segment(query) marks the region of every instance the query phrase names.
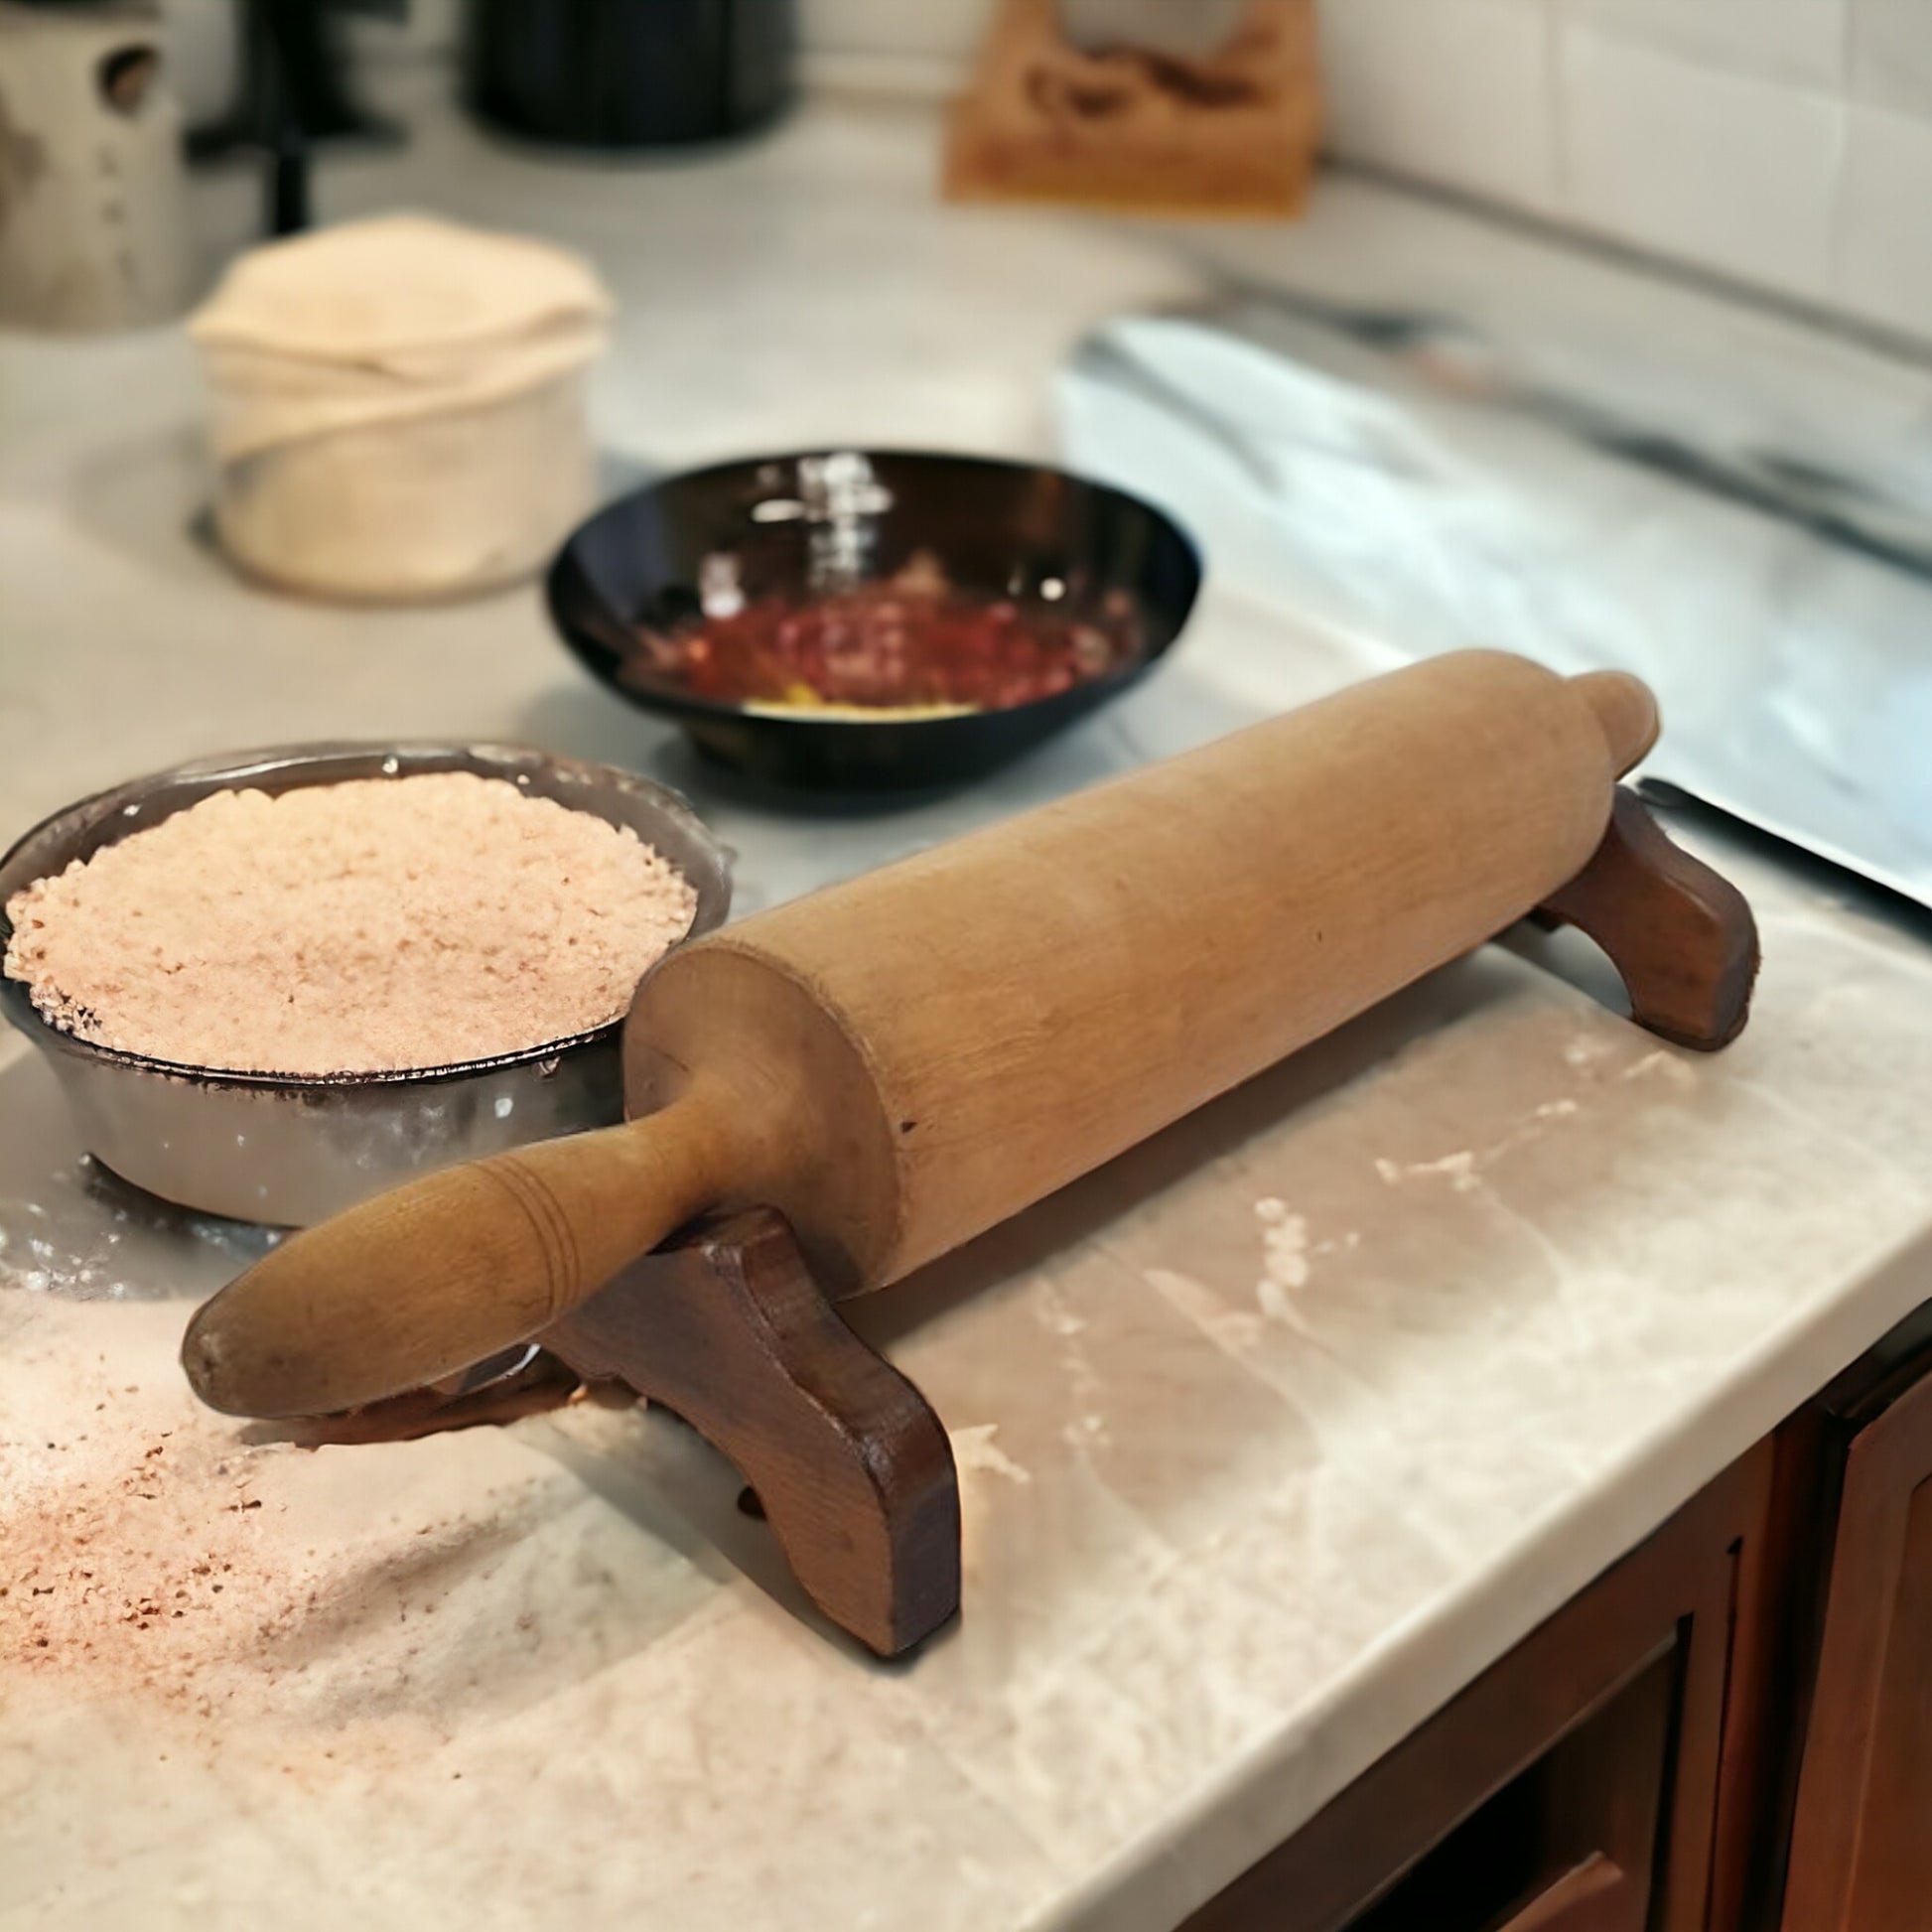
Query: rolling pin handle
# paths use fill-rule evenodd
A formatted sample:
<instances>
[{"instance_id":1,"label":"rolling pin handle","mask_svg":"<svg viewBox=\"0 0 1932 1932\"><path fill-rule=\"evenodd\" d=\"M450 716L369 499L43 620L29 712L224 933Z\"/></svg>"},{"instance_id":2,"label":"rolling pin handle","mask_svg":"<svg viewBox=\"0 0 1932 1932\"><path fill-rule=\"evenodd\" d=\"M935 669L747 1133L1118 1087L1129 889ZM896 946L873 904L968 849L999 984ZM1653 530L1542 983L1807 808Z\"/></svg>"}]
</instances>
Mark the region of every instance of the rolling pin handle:
<instances>
[{"instance_id":1,"label":"rolling pin handle","mask_svg":"<svg viewBox=\"0 0 1932 1932\"><path fill-rule=\"evenodd\" d=\"M783 1217L762 1207L691 1229L671 1246L639 1260L539 1337L542 1346L588 1380L620 1380L680 1416L728 1457L751 1486L799 1586L827 1617L881 1656L900 1655L949 1620L960 1606L960 1498L949 1438L919 1390L852 1331L813 1278Z\"/></svg>"},{"instance_id":2,"label":"rolling pin handle","mask_svg":"<svg viewBox=\"0 0 1932 1932\"><path fill-rule=\"evenodd\" d=\"M221 1413L281 1421L356 1410L439 1382L534 1337L719 1197L730 1158L716 1100L701 1083L657 1113L620 1126L533 1144L469 1165L437 1170L292 1237L205 1304L190 1320L181 1357L195 1394Z\"/></svg>"},{"instance_id":3,"label":"rolling pin handle","mask_svg":"<svg viewBox=\"0 0 1932 1932\"><path fill-rule=\"evenodd\" d=\"M1733 1040L1745 1026L1760 956L1756 928L1749 905L1735 887L1672 843L1634 792L1619 785L1614 796L1611 820L1598 849L1582 873L1536 909L1534 916L1545 928L1571 924L1596 942L1615 967L1631 1000L1633 1021L1671 1042L1701 1051L1715 1051Z\"/></svg>"}]
</instances>

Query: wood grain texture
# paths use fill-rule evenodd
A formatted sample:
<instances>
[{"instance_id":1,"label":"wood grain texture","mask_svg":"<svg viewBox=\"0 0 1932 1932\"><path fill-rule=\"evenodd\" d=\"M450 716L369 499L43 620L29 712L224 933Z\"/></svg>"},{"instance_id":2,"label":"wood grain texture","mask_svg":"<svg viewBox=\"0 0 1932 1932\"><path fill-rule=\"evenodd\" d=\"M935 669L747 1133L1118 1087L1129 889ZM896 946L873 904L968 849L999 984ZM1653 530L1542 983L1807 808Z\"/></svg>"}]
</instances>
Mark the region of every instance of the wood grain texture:
<instances>
[{"instance_id":1,"label":"wood grain texture","mask_svg":"<svg viewBox=\"0 0 1932 1932\"><path fill-rule=\"evenodd\" d=\"M1643 1932L1643 1893L1614 1863L1598 1852L1564 1873L1505 1921L1499 1932Z\"/></svg>"},{"instance_id":2,"label":"wood grain texture","mask_svg":"<svg viewBox=\"0 0 1932 1932\"><path fill-rule=\"evenodd\" d=\"M641 983L625 1034L625 1083L633 1124L430 1177L287 1242L209 1304L192 1323L183 1359L203 1399L233 1413L286 1417L360 1406L444 1375L537 1332L696 1212L764 1203L786 1215L818 1280L838 1295L884 1287L1000 1222L1549 901L1645 963L1653 924L1673 935L1662 965L1634 973L1664 1021L1712 891L1641 844L1647 820L1605 844L1615 774L1654 732L1655 710L1641 684L1613 672L1574 681L1502 652L1463 652L1430 660L759 916L673 952Z\"/></svg>"},{"instance_id":3,"label":"wood grain texture","mask_svg":"<svg viewBox=\"0 0 1932 1932\"><path fill-rule=\"evenodd\" d=\"M1609 750L1614 772L1620 778L1644 759L1654 747L1661 733L1661 717L1653 691L1632 675L1614 670L1584 673L1571 680L1572 689L1590 706Z\"/></svg>"},{"instance_id":4,"label":"wood grain texture","mask_svg":"<svg viewBox=\"0 0 1932 1932\"><path fill-rule=\"evenodd\" d=\"M785 1211L821 1278L839 1290L880 1288L1001 1221L1492 935L1576 876L1597 849L1608 820L1616 760L1598 714L1626 681L1580 687L1516 656L1467 651L1416 665L730 927L667 958L641 985L625 1039L626 1096L640 1114L679 1096L692 1069L757 1066L743 1111L768 1123L790 1117L742 1172L741 1189ZM798 1151L819 1149L836 1134L840 1157L797 1172Z\"/></svg>"},{"instance_id":5,"label":"wood grain texture","mask_svg":"<svg viewBox=\"0 0 1932 1932\"><path fill-rule=\"evenodd\" d=\"M993 23L970 88L950 116L944 177L946 195L957 200L1028 200L1195 214L1278 217L1299 212L1306 199L1321 125L1314 0L1251 0L1229 43L1208 57L1188 59L1126 50L1082 51L1061 36L1053 0L1006 0Z\"/></svg>"},{"instance_id":6,"label":"wood grain texture","mask_svg":"<svg viewBox=\"0 0 1932 1932\"><path fill-rule=\"evenodd\" d=\"M1554 1873L1516 1917L1526 1927L1542 1925L1568 1932L1645 1932L1656 1893L1660 1856L1667 1842L1664 1800L1674 1751L1682 1742L1673 1736L1673 1703L1689 1657L1684 1643L1674 1640L1549 1754L1541 1771L1540 1825L1546 1841L1543 1862Z\"/></svg>"},{"instance_id":7,"label":"wood grain texture","mask_svg":"<svg viewBox=\"0 0 1932 1932\"><path fill-rule=\"evenodd\" d=\"M1539 907L1548 922L1573 924L1602 947L1624 983L1636 1023L1676 1044L1707 1051L1727 1045L1745 1026L1760 956L1755 922L1743 896L1718 873L1671 843L1636 794L1619 786L1609 827L1589 864Z\"/></svg>"},{"instance_id":8,"label":"wood grain texture","mask_svg":"<svg viewBox=\"0 0 1932 1932\"><path fill-rule=\"evenodd\" d=\"M1803 1734L1823 1614L1830 1544L1827 1497L1836 1495L1842 1450L1828 1438L1815 1404L1789 1417L1772 1438L1770 1494L1763 1533L1738 1551L1738 1595L1722 1756L1709 1919L1714 1932L1768 1932L1778 1921Z\"/></svg>"},{"instance_id":9,"label":"wood grain texture","mask_svg":"<svg viewBox=\"0 0 1932 1932\"><path fill-rule=\"evenodd\" d=\"M946 1432L914 1386L851 1332L810 1275L782 1218L766 1210L738 1215L695 1231L672 1250L639 1261L542 1336L542 1345L588 1379L618 1378L685 1419L728 1456L748 1480L800 1586L828 1617L881 1656L898 1655L932 1633L958 1610L960 1591L959 1503L956 1472Z\"/></svg>"},{"instance_id":10,"label":"wood grain texture","mask_svg":"<svg viewBox=\"0 0 1932 1932\"><path fill-rule=\"evenodd\" d=\"M1784 1932L1922 1932L1932 1921L1932 1378L1905 1390L1857 1435L1848 1454L1832 1558L1824 1634L1800 1777L1783 1915Z\"/></svg>"},{"instance_id":11,"label":"wood grain texture","mask_svg":"<svg viewBox=\"0 0 1932 1932\"><path fill-rule=\"evenodd\" d=\"M1725 1472L1291 1837L1184 1922L1188 1932L1486 1932L1543 1902L1580 1916L1544 1921L1568 1931L1706 1932L1732 1626L1751 1610L1739 1558L1762 1534L1770 1503L1771 1448L1765 1443ZM1503 1835L1488 1840L1488 1863L1508 1853L1533 1873L1525 1894L1492 1906L1464 1861L1461 1896L1431 1871L1487 1813L1515 1794Z\"/></svg>"},{"instance_id":12,"label":"wood grain texture","mask_svg":"<svg viewBox=\"0 0 1932 1932\"><path fill-rule=\"evenodd\" d=\"M650 1120L541 1144L428 1175L289 1239L196 1312L181 1351L189 1382L203 1401L221 1412L275 1419L311 1417L355 1409L438 1380L533 1335L719 1197L728 1152L703 1093Z\"/></svg>"}]
</instances>

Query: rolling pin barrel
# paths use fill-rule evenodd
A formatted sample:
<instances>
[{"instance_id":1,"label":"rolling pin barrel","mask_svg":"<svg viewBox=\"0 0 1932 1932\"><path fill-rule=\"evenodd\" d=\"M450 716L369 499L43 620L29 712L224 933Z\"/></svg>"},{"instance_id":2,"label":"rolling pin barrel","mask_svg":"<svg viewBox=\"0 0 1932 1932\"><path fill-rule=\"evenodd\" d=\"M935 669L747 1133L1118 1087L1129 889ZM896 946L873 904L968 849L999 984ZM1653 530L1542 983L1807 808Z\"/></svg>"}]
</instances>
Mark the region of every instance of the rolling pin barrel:
<instances>
[{"instance_id":1,"label":"rolling pin barrel","mask_svg":"<svg viewBox=\"0 0 1932 1932\"><path fill-rule=\"evenodd\" d=\"M216 1408L285 1416L363 1403L451 1372L539 1330L701 1208L765 1202L785 1212L825 1286L842 1294L878 1288L1000 1221L1499 931L1582 871L1605 833L1616 777L1649 748L1657 718L1645 687L1615 673L1566 680L1519 657L1468 651L1415 666L754 918L673 953L641 984L624 1038L630 1124L426 1178L290 1241L201 1311L183 1352L192 1381Z\"/></svg>"},{"instance_id":2,"label":"rolling pin barrel","mask_svg":"<svg viewBox=\"0 0 1932 1932\"><path fill-rule=\"evenodd\" d=\"M1386 677L752 919L671 957L641 986L626 1038L629 1111L642 1115L679 1097L690 1069L795 1069L805 1076L740 1099L771 1126L733 1179L733 1198L783 1207L824 1279L843 1290L884 1285L1014 1213L1502 929L1582 869L1605 831L1615 778L1655 735L1655 712L1644 686L1618 675L1570 682L1513 655L1466 652Z\"/></svg>"}]
</instances>

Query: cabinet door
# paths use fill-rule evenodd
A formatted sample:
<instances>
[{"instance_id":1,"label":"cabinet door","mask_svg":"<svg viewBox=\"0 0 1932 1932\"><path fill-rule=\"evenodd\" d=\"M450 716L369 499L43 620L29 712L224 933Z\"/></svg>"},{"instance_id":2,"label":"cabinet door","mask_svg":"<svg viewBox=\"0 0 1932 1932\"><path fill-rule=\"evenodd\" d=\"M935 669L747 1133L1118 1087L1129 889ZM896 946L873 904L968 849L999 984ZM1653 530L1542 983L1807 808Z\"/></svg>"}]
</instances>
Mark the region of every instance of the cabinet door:
<instances>
[{"instance_id":1,"label":"cabinet door","mask_svg":"<svg viewBox=\"0 0 1932 1932\"><path fill-rule=\"evenodd\" d=\"M1924 1932L1932 1922L1932 1376L1893 1401L1853 1440L1849 1452L1831 1567L1822 1650L1802 1765L1783 1921L1786 1932Z\"/></svg>"},{"instance_id":2,"label":"cabinet door","mask_svg":"<svg viewBox=\"0 0 1932 1932\"><path fill-rule=\"evenodd\" d=\"M1710 1932L1728 1841L1720 1773L1732 1743L1750 1741L1725 1716L1741 1680L1758 1676L1745 1633L1754 1625L1774 1458L1768 1443L1753 1450L1439 1713L1331 1804L1188 1919L1182 1932Z\"/></svg>"}]
</instances>

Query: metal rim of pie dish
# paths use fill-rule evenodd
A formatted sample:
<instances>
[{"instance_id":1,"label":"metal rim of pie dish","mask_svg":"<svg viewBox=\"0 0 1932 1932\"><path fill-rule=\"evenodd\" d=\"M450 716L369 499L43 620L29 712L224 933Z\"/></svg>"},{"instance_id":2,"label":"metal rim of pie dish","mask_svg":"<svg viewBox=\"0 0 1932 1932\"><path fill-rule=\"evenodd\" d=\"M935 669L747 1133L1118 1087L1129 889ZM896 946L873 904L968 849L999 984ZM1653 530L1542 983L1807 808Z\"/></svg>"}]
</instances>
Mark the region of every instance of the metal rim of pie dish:
<instances>
[{"instance_id":1,"label":"metal rim of pie dish","mask_svg":"<svg viewBox=\"0 0 1932 1932\"><path fill-rule=\"evenodd\" d=\"M429 1067L333 1074L274 1074L180 1063L76 1038L38 1011L24 983L0 978L0 1012L42 1049L64 1092L83 1145L100 1167L160 1197L203 1212L275 1225L304 1225L438 1168L621 1119L621 1017L601 1027L506 1053ZM493 777L635 831L686 877L699 897L688 939L722 925L731 905L731 855L677 793L627 771L514 747L411 741L387 744L320 744L238 754L183 764L94 795L41 822L0 859L0 948L12 938L4 904L17 891L220 790L255 787L273 793L318 784L458 770Z\"/></svg>"},{"instance_id":2,"label":"metal rim of pie dish","mask_svg":"<svg viewBox=\"0 0 1932 1932\"><path fill-rule=\"evenodd\" d=\"M634 799L685 849L675 853L650 840L699 893L692 925L677 945L718 927L730 912L733 852L712 834L682 794L628 771L520 747L432 741L384 743L331 741L219 756L173 766L91 795L41 820L0 856L0 956L10 947L14 929L6 907L17 892L119 840L94 834L116 829L122 837L147 829L220 790L255 789L274 792L365 778L467 770L528 786L539 770L587 788L580 807L596 814L594 795ZM418 1068L312 1074L255 1071L178 1062L86 1040L57 1026L35 1007L25 982L0 975L0 1005L14 1025L52 1048L119 1066L207 1083L277 1088L343 1088L436 1081L544 1061L619 1033L623 1019L511 1052ZM183 796L151 817L148 806L178 790Z\"/></svg>"}]
</instances>

